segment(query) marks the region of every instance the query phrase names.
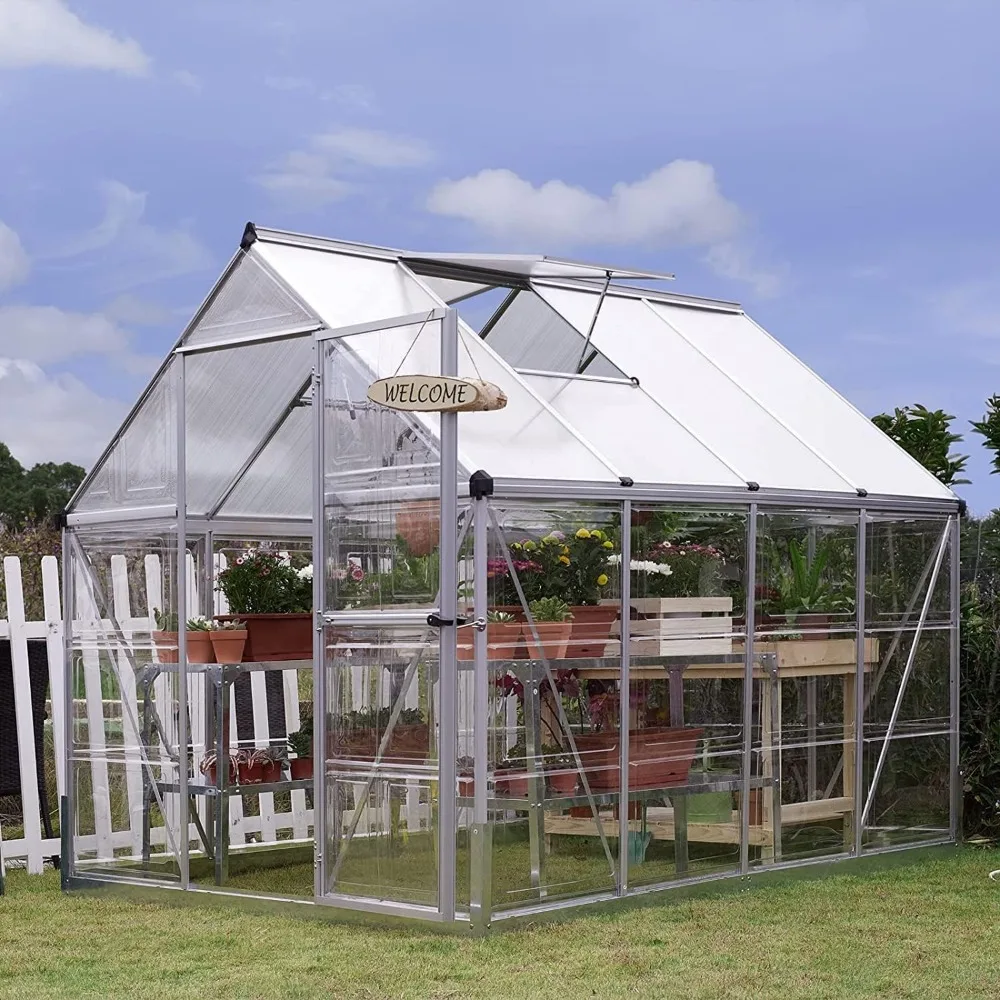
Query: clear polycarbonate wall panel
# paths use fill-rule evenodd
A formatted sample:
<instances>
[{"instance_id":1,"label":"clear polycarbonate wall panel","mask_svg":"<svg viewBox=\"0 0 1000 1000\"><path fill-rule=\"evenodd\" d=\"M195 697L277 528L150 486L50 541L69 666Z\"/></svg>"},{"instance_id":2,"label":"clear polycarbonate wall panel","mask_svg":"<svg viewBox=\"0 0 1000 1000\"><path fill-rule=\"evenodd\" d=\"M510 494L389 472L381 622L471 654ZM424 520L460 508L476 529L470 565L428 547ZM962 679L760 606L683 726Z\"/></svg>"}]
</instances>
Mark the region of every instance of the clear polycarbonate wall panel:
<instances>
[{"instance_id":1,"label":"clear polycarbonate wall panel","mask_svg":"<svg viewBox=\"0 0 1000 1000\"><path fill-rule=\"evenodd\" d=\"M258 242L252 251L273 268L277 273L320 317L328 328L334 329L355 324L403 316L438 307L439 303L405 268L393 261Z\"/></svg>"},{"instance_id":2,"label":"clear polycarbonate wall panel","mask_svg":"<svg viewBox=\"0 0 1000 1000\"><path fill-rule=\"evenodd\" d=\"M587 344L585 337L557 313L542 299L530 291L520 291L487 332L486 342L509 364L516 369L577 373L582 370L585 374L625 378L624 374L594 348Z\"/></svg>"},{"instance_id":3,"label":"clear polycarbonate wall panel","mask_svg":"<svg viewBox=\"0 0 1000 1000\"><path fill-rule=\"evenodd\" d=\"M142 532L113 530L69 532L65 559L71 599L71 629L67 644L70 661L69 706L72 728L69 752L73 824L73 871L78 874L96 871L128 878L178 879L180 870L182 805L177 787L185 755L180 740L180 714L183 709L177 660L177 580L176 536L171 523L144 523Z\"/></svg>"},{"instance_id":4,"label":"clear polycarbonate wall panel","mask_svg":"<svg viewBox=\"0 0 1000 1000\"><path fill-rule=\"evenodd\" d=\"M658 405L639 385L543 376L524 375L524 382L616 467L640 483L678 483L679 470L683 470L685 485L745 487L743 481Z\"/></svg>"},{"instance_id":5,"label":"clear polycarbonate wall panel","mask_svg":"<svg viewBox=\"0 0 1000 1000\"><path fill-rule=\"evenodd\" d=\"M949 836L950 768L950 741L947 734L932 736L900 736L891 740L864 827L863 847L868 850L944 839ZM865 790L870 788L881 750L881 742L866 742L864 753Z\"/></svg>"},{"instance_id":6,"label":"clear polycarbonate wall panel","mask_svg":"<svg viewBox=\"0 0 1000 1000\"><path fill-rule=\"evenodd\" d=\"M860 487L872 494L949 498L949 490L888 439L864 416L744 314L655 303L652 308L678 333L750 393Z\"/></svg>"},{"instance_id":7,"label":"clear polycarbonate wall panel","mask_svg":"<svg viewBox=\"0 0 1000 1000\"><path fill-rule=\"evenodd\" d=\"M439 703L438 632L427 626L373 626L325 630L327 682L325 770L327 809L326 892L436 906L438 898L438 864L436 822L438 806L438 725Z\"/></svg>"},{"instance_id":8,"label":"clear polycarbonate wall panel","mask_svg":"<svg viewBox=\"0 0 1000 1000\"><path fill-rule=\"evenodd\" d=\"M188 511L193 514L208 513L223 495L245 464L264 443L266 435L284 411L298 404L307 387L313 364L312 338L302 337L281 341L250 345L187 356L185 369L187 494Z\"/></svg>"},{"instance_id":9,"label":"clear polycarbonate wall panel","mask_svg":"<svg viewBox=\"0 0 1000 1000\"><path fill-rule=\"evenodd\" d=\"M642 504L631 509L630 666L629 885L645 885L734 870L740 863L739 791L742 787L744 658L747 510L686 509Z\"/></svg>"},{"instance_id":10,"label":"clear polycarbonate wall panel","mask_svg":"<svg viewBox=\"0 0 1000 1000\"><path fill-rule=\"evenodd\" d=\"M491 612L487 629L489 706L488 710L487 791L493 833L490 859L492 907L498 910L613 889L617 883L618 833L617 809L620 798L619 740L616 709L621 675L620 640L613 634L620 611L620 508L600 505L494 504L498 529L491 523L489 532L488 599ZM475 789L470 779L475 763L470 747L459 761L460 804L468 803ZM473 652L459 647L460 666Z\"/></svg>"},{"instance_id":11,"label":"clear polycarbonate wall panel","mask_svg":"<svg viewBox=\"0 0 1000 1000\"><path fill-rule=\"evenodd\" d=\"M185 337L184 344L188 346L226 341L257 335L296 329L318 323L315 316L307 309L258 262L256 251L243 254L195 327Z\"/></svg>"},{"instance_id":12,"label":"clear polycarbonate wall panel","mask_svg":"<svg viewBox=\"0 0 1000 1000\"><path fill-rule=\"evenodd\" d=\"M290 412L280 428L243 476L219 512L220 517L277 517L312 518L312 422L311 404L297 407Z\"/></svg>"},{"instance_id":13,"label":"clear polycarbonate wall panel","mask_svg":"<svg viewBox=\"0 0 1000 1000\"><path fill-rule=\"evenodd\" d=\"M693 433L745 481L765 487L843 492L854 488L747 393L685 339L681 338L644 301L610 293L603 303L592 337L592 343L629 377L636 376L645 390L666 410ZM579 330L586 331L596 306L597 294L540 286L537 292ZM678 467L672 482L688 482L685 469Z\"/></svg>"},{"instance_id":14,"label":"clear polycarbonate wall panel","mask_svg":"<svg viewBox=\"0 0 1000 1000\"><path fill-rule=\"evenodd\" d=\"M94 474L93 480L74 506L77 511L97 511L170 504L177 499L177 459L176 362L172 362L158 376L126 427Z\"/></svg>"}]
</instances>

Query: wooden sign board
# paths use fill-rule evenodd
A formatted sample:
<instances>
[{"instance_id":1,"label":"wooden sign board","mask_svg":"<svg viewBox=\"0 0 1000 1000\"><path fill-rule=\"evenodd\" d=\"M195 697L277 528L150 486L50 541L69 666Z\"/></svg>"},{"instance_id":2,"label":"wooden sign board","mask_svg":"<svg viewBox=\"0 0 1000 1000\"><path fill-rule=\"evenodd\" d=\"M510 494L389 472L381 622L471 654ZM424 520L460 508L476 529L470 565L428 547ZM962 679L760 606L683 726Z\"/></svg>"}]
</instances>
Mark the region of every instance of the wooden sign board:
<instances>
[{"instance_id":1,"label":"wooden sign board","mask_svg":"<svg viewBox=\"0 0 1000 1000\"><path fill-rule=\"evenodd\" d=\"M378 380L370 385L367 393L369 400L388 408L406 411L439 412L460 412L497 410L506 407L507 398L499 386L483 381L431 375L401 375Z\"/></svg>"}]
</instances>

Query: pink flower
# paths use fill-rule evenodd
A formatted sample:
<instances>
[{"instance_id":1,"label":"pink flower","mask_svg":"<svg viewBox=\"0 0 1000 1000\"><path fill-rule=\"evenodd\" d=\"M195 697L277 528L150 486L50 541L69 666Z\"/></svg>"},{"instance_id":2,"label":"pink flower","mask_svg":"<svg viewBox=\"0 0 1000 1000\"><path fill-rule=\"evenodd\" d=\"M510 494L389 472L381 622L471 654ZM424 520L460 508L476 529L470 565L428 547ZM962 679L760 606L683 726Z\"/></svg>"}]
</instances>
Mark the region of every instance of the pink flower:
<instances>
[{"instance_id":1,"label":"pink flower","mask_svg":"<svg viewBox=\"0 0 1000 1000\"><path fill-rule=\"evenodd\" d=\"M354 581L359 582L364 579L364 572L359 566L354 566L351 570L351 577Z\"/></svg>"}]
</instances>

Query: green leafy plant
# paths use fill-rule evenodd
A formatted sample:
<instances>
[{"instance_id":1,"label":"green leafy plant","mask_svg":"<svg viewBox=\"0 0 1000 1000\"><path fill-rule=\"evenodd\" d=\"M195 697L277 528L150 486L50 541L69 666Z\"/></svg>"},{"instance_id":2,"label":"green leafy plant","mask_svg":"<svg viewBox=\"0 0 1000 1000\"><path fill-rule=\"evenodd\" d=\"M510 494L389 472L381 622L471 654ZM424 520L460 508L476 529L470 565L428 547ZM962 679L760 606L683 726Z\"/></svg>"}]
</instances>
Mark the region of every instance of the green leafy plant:
<instances>
[{"instance_id":1,"label":"green leafy plant","mask_svg":"<svg viewBox=\"0 0 1000 1000\"><path fill-rule=\"evenodd\" d=\"M213 631L216 624L212 620L202 616L197 616L188 619L186 623L187 631L209 632Z\"/></svg>"},{"instance_id":2,"label":"green leafy plant","mask_svg":"<svg viewBox=\"0 0 1000 1000\"><path fill-rule=\"evenodd\" d=\"M544 744L541 748L541 754L546 768L551 770L568 768L575 765L575 760L572 754L562 747L556 744Z\"/></svg>"},{"instance_id":3,"label":"green leafy plant","mask_svg":"<svg viewBox=\"0 0 1000 1000\"><path fill-rule=\"evenodd\" d=\"M517 622L513 613L492 609L487 611L487 622L490 624L511 624Z\"/></svg>"},{"instance_id":4,"label":"green leafy plant","mask_svg":"<svg viewBox=\"0 0 1000 1000\"><path fill-rule=\"evenodd\" d=\"M288 613L303 613L311 610L312 602L311 566L306 579L306 566L296 570L287 559L267 549L251 549L236 558L219 576L219 587L225 595L231 612L238 615Z\"/></svg>"},{"instance_id":5,"label":"green leafy plant","mask_svg":"<svg viewBox=\"0 0 1000 1000\"><path fill-rule=\"evenodd\" d=\"M986 413L980 421L970 421L973 431L984 438L983 446L993 453L991 474L1000 473L1000 395L994 394L986 400Z\"/></svg>"},{"instance_id":6,"label":"green leafy plant","mask_svg":"<svg viewBox=\"0 0 1000 1000\"><path fill-rule=\"evenodd\" d=\"M153 615L157 631L168 633L176 633L178 630L178 617L176 613L170 612L164 612L157 608L152 608Z\"/></svg>"},{"instance_id":7,"label":"green leafy plant","mask_svg":"<svg viewBox=\"0 0 1000 1000\"><path fill-rule=\"evenodd\" d=\"M238 619L232 619L219 622L217 621L212 623L212 630L217 631L240 631L246 629L246 623Z\"/></svg>"},{"instance_id":8,"label":"green leafy plant","mask_svg":"<svg viewBox=\"0 0 1000 1000\"><path fill-rule=\"evenodd\" d=\"M558 623L570 621L573 617L569 604L565 601L557 597L543 597L529 603L529 609L533 619L537 623Z\"/></svg>"},{"instance_id":9,"label":"green leafy plant","mask_svg":"<svg viewBox=\"0 0 1000 1000\"><path fill-rule=\"evenodd\" d=\"M256 749L250 752L246 761L247 765L252 767L257 764L268 765L284 762L288 759L288 751L285 746L277 745L268 745L270 746Z\"/></svg>"},{"instance_id":10,"label":"green leafy plant","mask_svg":"<svg viewBox=\"0 0 1000 1000\"><path fill-rule=\"evenodd\" d=\"M891 438L945 485L951 486L969 482L959 477L965 468L969 456L950 454L951 445L962 440L962 436L951 432L950 425L955 418L941 409L932 411L920 404L898 408L891 414L881 413L872 418L874 424ZM991 422L988 414L984 421L972 425L990 441L990 435L998 425L997 421Z\"/></svg>"},{"instance_id":11,"label":"green leafy plant","mask_svg":"<svg viewBox=\"0 0 1000 1000\"><path fill-rule=\"evenodd\" d=\"M299 730L288 735L288 747L297 757L304 758L311 757L313 752L313 720L310 715L302 720Z\"/></svg>"}]
</instances>

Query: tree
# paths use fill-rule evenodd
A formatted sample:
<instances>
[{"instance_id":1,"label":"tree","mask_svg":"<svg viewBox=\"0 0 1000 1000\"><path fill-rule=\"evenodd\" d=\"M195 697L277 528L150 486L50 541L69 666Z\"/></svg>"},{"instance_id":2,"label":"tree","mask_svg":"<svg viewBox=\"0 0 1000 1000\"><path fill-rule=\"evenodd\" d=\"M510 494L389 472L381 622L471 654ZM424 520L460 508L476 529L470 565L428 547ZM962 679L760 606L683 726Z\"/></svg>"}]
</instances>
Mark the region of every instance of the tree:
<instances>
[{"instance_id":1,"label":"tree","mask_svg":"<svg viewBox=\"0 0 1000 1000\"><path fill-rule=\"evenodd\" d=\"M984 446L994 454L991 463L993 467L992 473L1000 473L1000 395L993 394L986 402L987 411L982 420L970 422L975 432L984 438Z\"/></svg>"},{"instance_id":2,"label":"tree","mask_svg":"<svg viewBox=\"0 0 1000 1000\"><path fill-rule=\"evenodd\" d=\"M7 446L0 441L0 527L9 532L21 531L26 525L52 526L85 476L85 469L72 463L40 463L27 470L15 459Z\"/></svg>"},{"instance_id":3,"label":"tree","mask_svg":"<svg viewBox=\"0 0 1000 1000\"><path fill-rule=\"evenodd\" d=\"M872 418L874 423L944 484L950 486L970 482L958 477L964 470L969 456L949 454L951 446L962 440L962 436L951 432L950 426L955 417L940 410L931 411L919 403L914 405L895 409L893 414L882 413Z\"/></svg>"}]
</instances>

